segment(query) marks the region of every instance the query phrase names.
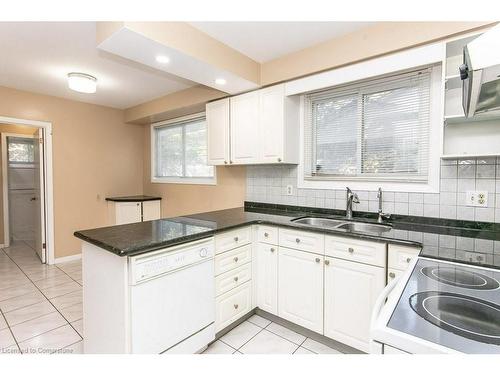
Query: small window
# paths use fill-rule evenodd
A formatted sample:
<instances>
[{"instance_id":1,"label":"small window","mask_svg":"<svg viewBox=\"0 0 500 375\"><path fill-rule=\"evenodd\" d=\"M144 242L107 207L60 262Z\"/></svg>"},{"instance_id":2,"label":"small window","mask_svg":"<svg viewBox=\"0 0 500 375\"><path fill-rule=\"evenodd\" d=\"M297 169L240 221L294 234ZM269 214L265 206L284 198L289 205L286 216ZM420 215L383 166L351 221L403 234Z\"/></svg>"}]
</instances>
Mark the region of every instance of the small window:
<instances>
[{"instance_id":1,"label":"small window","mask_svg":"<svg viewBox=\"0 0 500 375\"><path fill-rule=\"evenodd\" d=\"M158 182L206 184L215 184L215 167L207 165L207 131L205 114L199 114L195 116L191 116L152 125L152 182Z\"/></svg>"},{"instance_id":2,"label":"small window","mask_svg":"<svg viewBox=\"0 0 500 375\"><path fill-rule=\"evenodd\" d=\"M359 83L305 95L304 148L304 179L309 180L341 180L427 182L429 173L430 117L431 99L430 100L431 68Z\"/></svg>"},{"instance_id":3,"label":"small window","mask_svg":"<svg viewBox=\"0 0 500 375\"><path fill-rule=\"evenodd\" d=\"M14 164L34 164L34 142L32 138L28 138L8 137L8 159L9 163Z\"/></svg>"}]
</instances>

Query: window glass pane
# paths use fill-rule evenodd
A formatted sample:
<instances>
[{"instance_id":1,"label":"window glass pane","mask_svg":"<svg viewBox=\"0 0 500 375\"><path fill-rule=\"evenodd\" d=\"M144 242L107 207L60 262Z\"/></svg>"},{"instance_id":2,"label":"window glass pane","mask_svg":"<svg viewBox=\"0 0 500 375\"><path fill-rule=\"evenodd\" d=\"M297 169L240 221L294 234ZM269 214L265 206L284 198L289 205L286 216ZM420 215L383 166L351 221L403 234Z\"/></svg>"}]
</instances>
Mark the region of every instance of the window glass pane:
<instances>
[{"instance_id":1,"label":"window glass pane","mask_svg":"<svg viewBox=\"0 0 500 375\"><path fill-rule=\"evenodd\" d=\"M185 174L186 177L209 177L213 176L213 166L207 166L207 147L206 124L205 119L189 123L185 125L185 163L186 167Z\"/></svg>"},{"instance_id":2,"label":"window glass pane","mask_svg":"<svg viewBox=\"0 0 500 375\"><path fill-rule=\"evenodd\" d=\"M171 127L156 128L156 173L158 177L179 177L183 176L183 147L182 126L169 126Z\"/></svg>"},{"instance_id":3,"label":"window glass pane","mask_svg":"<svg viewBox=\"0 0 500 375\"><path fill-rule=\"evenodd\" d=\"M313 102L312 114L313 118L316 146L315 158L313 168L318 173L336 175L351 175L357 173L357 164L356 159L357 151L357 118L358 106L357 95L346 96Z\"/></svg>"},{"instance_id":4,"label":"window glass pane","mask_svg":"<svg viewBox=\"0 0 500 375\"><path fill-rule=\"evenodd\" d=\"M34 145L32 139L13 139L9 139L8 146L8 158L9 162L20 163L34 163Z\"/></svg>"}]
</instances>

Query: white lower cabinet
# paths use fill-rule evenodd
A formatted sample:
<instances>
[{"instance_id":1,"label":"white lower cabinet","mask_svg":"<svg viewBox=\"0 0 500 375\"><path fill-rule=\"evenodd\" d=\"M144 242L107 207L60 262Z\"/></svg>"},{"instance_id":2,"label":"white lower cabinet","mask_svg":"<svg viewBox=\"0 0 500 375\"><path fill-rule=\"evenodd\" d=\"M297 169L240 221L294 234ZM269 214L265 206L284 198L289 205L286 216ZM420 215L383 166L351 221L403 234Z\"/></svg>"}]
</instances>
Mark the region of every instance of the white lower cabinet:
<instances>
[{"instance_id":1,"label":"white lower cabinet","mask_svg":"<svg viewBox=\"0 0 500 375\"><path fill-rule=\"evenodd\" d=\"M323 334L323 256L297 250L280 247L278 259L278 315L285 319L321 334Z\"/></svg>"},{"instance_id":2,"label":"white lower cabinet","mask_svg":"<svg viewBox=\"0 0 500 375\"><path fill-rule=\"evenodd\" d=\"M232 323L250 311L252 307L251 281L246 283L227 292L221 295L216 298L216 317L215 319L216 331L219 331Z\"/></svg>"},{"instance_id":3,"label":"white lower cabinet","mask_svg":"<svg viewBox=\"0 0 500 375\"><path fill-rule=\"evenodd\" d=\"M256 282L259 287L256 290L256 301L259 308L275 315L278 315L278 246L262 243L258 243L256 250L256 276Z\"/></svg>"},{"instance_id":4,"label":"white lower cabinet","mask_svg":"<svg viewBox=\"0 0 500 375\"><path fill-rule=\"evenodd\" d=\"M324 316L324 335L345 344L366 352L370 350L369 341L370 319L373 306L378 296L385 287L385 268L340 259L327 257L325 261L325 274L324 297L325 301Z\"/></svg>"}]
</instances>

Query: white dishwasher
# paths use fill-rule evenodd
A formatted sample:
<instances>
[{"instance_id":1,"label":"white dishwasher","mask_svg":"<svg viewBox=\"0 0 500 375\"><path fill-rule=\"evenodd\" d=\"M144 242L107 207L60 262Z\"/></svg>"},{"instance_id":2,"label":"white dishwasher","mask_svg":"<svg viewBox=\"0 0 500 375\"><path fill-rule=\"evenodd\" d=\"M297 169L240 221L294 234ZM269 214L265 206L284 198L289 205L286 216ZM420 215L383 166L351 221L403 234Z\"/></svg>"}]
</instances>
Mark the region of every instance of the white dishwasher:
<instances>
[{"instance_id":1,"label":"white dishwasher","mask_svg":"<svg viewBox=\"0 0 500 375\"><path fill-rule=\"evenodd\" d=\"M214 243L212 238L177 246L174 251L168 249L129 258L130 282L130 353L164 353L189 354L198 352L215 339L215 311L214 268Z\"/></svg>"}]
</instances>

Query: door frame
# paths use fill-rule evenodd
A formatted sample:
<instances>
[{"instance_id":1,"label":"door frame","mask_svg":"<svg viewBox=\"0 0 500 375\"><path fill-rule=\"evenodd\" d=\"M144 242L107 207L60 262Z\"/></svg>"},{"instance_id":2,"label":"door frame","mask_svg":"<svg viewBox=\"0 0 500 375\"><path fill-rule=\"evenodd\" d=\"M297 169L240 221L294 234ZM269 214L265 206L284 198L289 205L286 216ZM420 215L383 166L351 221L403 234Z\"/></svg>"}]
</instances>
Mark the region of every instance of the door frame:
<instances>
[{"instance_id":1,"label":"door frame","mask_svg":"<svg viewBox=\"0 0 500 375\"><path fill-rule=\"evenodd\" d=\"M54 218L53 178L52 132L52 122L31 120L8 117L0 116L0 123L11 125L17 125L44 129L44 137L43 141L44 151L44 158L43 162L45 171L44 179L45 227L46 258L47 264L55 264ZM3 194L4 202L4 236L6 232L8 237L4 237L4 245L9 244L8 221L8 191L5 189L7 180L7 171L5 168L7 161L5 157L2 161ZM5 150L7 133L2 135L2 153ZM7 220L7 226L5 224ZM5 230L7 227L7 232Z\"/></svg>"}]
</instances>

